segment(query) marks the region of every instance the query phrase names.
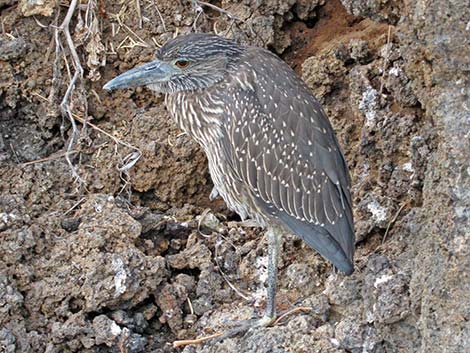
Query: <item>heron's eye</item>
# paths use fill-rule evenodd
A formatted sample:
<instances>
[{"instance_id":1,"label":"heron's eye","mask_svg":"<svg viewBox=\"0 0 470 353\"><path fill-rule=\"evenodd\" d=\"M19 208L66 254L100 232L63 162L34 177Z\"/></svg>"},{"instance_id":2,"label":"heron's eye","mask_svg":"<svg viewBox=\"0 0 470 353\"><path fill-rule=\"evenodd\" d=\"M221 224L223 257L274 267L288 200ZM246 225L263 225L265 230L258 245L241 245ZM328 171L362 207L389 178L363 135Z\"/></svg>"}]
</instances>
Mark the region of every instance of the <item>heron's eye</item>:
<instances>
[{"instance_id":1,"label":"heron's eye","mask_svg":"<svg viewBox=\"0 0 470 353\"><path fill-rule=\"evenodd\" d=\"M188 60L184 59L180 59L176 61L175 64L178 68L183 69L188 67L190 63Z\"/></svg>"}]
</instances>

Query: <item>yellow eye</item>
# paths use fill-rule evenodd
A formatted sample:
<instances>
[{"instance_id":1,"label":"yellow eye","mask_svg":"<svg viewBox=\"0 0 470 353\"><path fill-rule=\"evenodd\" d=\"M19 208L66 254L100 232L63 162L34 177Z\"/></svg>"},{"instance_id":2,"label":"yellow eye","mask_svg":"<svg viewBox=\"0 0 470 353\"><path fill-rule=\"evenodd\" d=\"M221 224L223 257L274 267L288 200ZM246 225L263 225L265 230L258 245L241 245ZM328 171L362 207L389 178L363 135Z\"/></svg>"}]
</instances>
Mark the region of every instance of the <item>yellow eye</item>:
<instances>
[{"instance_id":1,"label":"yellow eye","mask_svg":"<svg viewBox=\"0 0 470 353\"><path fill-rule=\"evenodd\" d=\"M175 64L178 68L183 69L188 67L190 63L188 60L182 59L180 59L176 61Z\"/></svg>"}]
</instances>

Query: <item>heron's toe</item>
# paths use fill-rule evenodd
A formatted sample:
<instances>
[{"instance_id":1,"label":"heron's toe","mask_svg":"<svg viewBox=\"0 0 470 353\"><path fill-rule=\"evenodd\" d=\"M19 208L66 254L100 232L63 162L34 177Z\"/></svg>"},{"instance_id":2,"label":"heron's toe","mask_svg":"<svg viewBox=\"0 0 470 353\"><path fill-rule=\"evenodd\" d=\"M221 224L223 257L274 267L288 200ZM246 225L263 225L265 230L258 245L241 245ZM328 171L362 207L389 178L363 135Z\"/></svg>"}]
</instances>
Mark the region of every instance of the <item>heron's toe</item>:
<instances>
[{"instance_id":1,"label":"heron's toe","mask_svg":"<svg viewBox=\"0 0 470 353\"><path fill-rule=\"evenodd\" d=\"M222 335L212 339L207 342L212 343L219 342L227 338L239 335L244 334L253 329L261 327L268 327L276 321L276 317L262 316L264 317L254 319L239 321L229 321L223 322L228 326L233 327L231 329L222 334Z\"/></svg>"}]
</instances>

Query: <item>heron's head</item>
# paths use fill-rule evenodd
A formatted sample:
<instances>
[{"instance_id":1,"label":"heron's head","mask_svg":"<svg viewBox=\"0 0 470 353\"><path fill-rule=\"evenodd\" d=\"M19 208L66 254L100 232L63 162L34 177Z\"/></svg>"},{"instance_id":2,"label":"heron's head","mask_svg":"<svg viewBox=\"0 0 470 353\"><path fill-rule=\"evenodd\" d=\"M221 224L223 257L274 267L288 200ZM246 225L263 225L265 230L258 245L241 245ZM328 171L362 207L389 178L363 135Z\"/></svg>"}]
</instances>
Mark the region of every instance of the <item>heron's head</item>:
<instances>
[{"instance_id":1,"label":"heron's head","mask_svg":"<svg viewBox=\"0 0 470 353\"><path fill-rule=\"evenodd\" d=\"M228 73L228 67L236 61L244 49L232 41L215 35L199 33L176 37L165 44L156 54L156 59L150 62L134 68L116 77L107 83L103 88L108 90L128 88L140 86L147 86L153 90L164 93L202 89L209 87L223 80Z\"/></svg>"}]
</instances>

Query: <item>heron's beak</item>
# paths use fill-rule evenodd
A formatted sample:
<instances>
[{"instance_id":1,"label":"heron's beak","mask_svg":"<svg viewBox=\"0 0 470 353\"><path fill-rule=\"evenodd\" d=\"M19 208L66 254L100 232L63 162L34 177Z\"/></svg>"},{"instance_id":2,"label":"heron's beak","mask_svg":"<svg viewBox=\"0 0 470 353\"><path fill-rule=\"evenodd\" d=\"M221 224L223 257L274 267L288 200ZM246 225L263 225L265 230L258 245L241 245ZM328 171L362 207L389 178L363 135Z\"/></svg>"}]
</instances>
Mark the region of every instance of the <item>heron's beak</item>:
<instances>
[{"instance_id":1,"label":"heron's beak","mask_svg":"<svg viewBox=\"0 0 470 353\"><path fill-rule=\"evenodd\" d=\"M131 88L169 80L175 69L168 63L158 60L153 61L136 67L116 77L104 85L103 89L107 90L118 89Z\"/></svg>"}]
</instances>

